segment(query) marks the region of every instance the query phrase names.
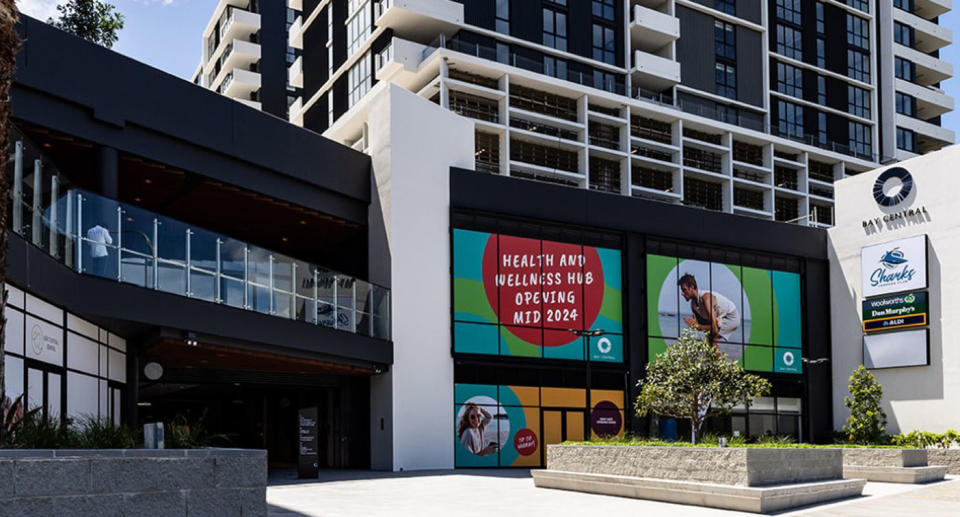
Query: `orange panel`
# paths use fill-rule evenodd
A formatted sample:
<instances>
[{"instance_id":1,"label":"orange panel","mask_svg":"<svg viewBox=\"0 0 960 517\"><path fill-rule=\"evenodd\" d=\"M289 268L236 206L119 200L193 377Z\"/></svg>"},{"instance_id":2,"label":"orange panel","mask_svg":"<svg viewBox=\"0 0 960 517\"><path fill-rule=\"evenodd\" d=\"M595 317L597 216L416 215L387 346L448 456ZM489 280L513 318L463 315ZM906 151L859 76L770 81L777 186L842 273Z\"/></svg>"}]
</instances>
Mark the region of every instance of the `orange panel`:
<instances>
[{"instance_id":1,"label":"orange panel","mask_svg":"<svg viewBox=\"0 0 960 517\"><path fill-rule=\"evenodd\" d=\"M586 406L586 392L584 389L570 388L542 388L541 392L542 404L543 407L560 407L581 408Z\"/></svg>"},{"instance_id":2,"label":"orange panel","mask_svg":"<svg viewBox=\"0 0 960 517\"><path fill-rule=\"evenodd\" d=\"M512 390L515 395L519 399L522 406L540 406L540 400L539 387L517 386L500 386L501 394L505 388ZM501 404L504 397L501 395Z\"/></svg>"},{"instance_id":3,"label":"orange panel","mask_svg":"<svg viewBox=\"0 0 960 517\"><path fill-rule=\"evenodd\" d=\"M624 396L623 391L617 390L591 390L591 404L595 406L598 402L606 400L614 403L617 408L624 408Z\"/></svg>"},{"instance_id":4,"label":"orange panel","mask_svg":"<svg viewBox=\"0 0 960 517\"><path fill-rule=\"evenodd\" d=\"M554 444L561 443L562 439L563 424L562 420L563 414L558 411L543 411L543 446L550 444Z\"/></svg>"},{"instance_id":5,"label":"orange panel","mask_svg":"<svg viewBox=\"0 0 960 517\"><path fill-rule=\"evenodd\" d=\"M526 421L527 429L531 430L536 438L537 448L530 454L519 454L514 462L510 466L518 466L537 467L541 466L541 457L540 453L542 445L541 441L540 424L540 412L539 408L523 408Z\"/></svg>"},{"instance_id":6,"label":"orange panel","mask_svg":"<svg viewBox=\"0 0 960 517\"><path fill-rule=\"evenodd\" d=\"M584 413L577 411L568 411L566 414L566 439L569 441L584 441Z\"/></svg>"}]
</instances>

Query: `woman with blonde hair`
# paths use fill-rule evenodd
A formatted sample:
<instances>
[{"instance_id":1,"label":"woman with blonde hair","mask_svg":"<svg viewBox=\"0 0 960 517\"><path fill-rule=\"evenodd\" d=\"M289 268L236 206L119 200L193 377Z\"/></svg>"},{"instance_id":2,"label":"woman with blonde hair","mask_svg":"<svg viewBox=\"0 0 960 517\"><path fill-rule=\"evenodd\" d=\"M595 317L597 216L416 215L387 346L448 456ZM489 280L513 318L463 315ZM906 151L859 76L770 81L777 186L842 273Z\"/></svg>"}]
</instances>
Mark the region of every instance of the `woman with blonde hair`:
<instances>
[{"instance_id":1,"label":"woman with blonde hair","mask_svg":"<svg viewBox=\"0 0 960 517\"><path fill-rule=\"evenodd\" d=\"M459 423L457 432L459 440L464 447L475 455L484 456L496 453L499 447L499 443L493 442L484 447L484 432L487 425L492 421L492 417L490 413L476 404L471 402L465 405L463 413Z\"/></svg>"}]
</instances>

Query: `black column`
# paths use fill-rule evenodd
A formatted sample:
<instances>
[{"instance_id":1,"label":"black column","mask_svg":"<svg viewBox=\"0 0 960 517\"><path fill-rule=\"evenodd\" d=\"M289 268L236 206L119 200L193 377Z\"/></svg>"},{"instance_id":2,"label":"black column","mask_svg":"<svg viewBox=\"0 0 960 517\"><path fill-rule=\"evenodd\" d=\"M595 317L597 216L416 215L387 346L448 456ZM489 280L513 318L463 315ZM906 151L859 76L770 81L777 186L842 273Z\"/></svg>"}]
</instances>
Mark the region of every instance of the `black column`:
<instances>
[{"instance_id":1,"label":"black column","mask_svg":"<svg viewBox=\"0 0 960 517\"><path fill-rule=\"evenodd\" d=\"M261 85L259 97L262 111L287 119L286 89L287 80L286 55L288 36L286 30L286 15L287 9L286 2L276 1L259 2L261 21L259 36L261 48L261 58L259 68L261 76Z\"/></svg>"},{"instance_id":2,"label":"black column","mask_svg":"<svg viewBox=\"0 0 960 517\"><path fill-rule=\"evenodd\" d=\"M96 165L96 170L99 181L99 194L110 199L118 199L119 189L118 153L115 148L104 146L97 148Z\"/></svg>"}]
</instances>

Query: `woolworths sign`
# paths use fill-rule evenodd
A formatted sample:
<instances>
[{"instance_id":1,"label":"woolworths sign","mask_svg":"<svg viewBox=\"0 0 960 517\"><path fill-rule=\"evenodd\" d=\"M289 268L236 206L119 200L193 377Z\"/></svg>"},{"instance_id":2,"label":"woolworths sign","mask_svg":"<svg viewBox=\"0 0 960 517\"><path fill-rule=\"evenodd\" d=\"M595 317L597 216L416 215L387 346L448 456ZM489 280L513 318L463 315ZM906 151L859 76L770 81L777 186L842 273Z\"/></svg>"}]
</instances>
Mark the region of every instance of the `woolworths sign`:
<instances>
[{"instance_id":1,"label":"woolworths sign","mask_svg":"<svg viewBox=\"0 0 960 517\"><path fill-rule=\"evenodd\" d=\"M869 299L862 302L863 331L868 332L926 325L928 319L927 292L915 292L900 295Z\"/></svg>"}]
</instances>

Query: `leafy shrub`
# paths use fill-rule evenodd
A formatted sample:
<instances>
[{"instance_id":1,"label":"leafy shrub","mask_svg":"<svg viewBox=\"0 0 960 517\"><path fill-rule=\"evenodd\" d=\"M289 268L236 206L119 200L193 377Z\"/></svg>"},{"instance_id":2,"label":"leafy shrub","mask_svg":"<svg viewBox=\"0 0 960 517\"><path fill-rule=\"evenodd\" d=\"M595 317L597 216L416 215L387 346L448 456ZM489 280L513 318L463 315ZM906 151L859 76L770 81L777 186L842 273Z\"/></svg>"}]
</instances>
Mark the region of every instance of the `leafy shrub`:
<instances>
[{"instance_id":1,"label":"leafy shrub","mask_svg":"<svg viewBox=\"0 0 960 517\"><path fill-rule=\"evenodd\" d=\"M916 430L908 433L892 436L890 440L892 444L900 447L913 448L948 448L960 446L960 434L953 430L949 430L942 434L928 432Z\"/></svg>"},{"instance_id":2,"label":"leafy shrub","mask_svg":"<svg viewBox=\"0 0 960 517\"><path fill-rule=\"evenodd\" d=\"M860 365L852 374L849 379L849 390L850 396L844 398L844 404L851 412L843 429L847 441L860 444L869 444L882 443L886 441L886 434L885 430L887 421L886 415L881 406L883 394L882 387L864 366Z\"/></svg>"},{"instance_id":3,"label":"leafy shrub","mask_svg":"<svg viewBox=\"0 0 960 517\"><path fill-rule=\"evenodd\" d=\"M220 441L226 441L226 436L210 433L205 423L207 413L205 409L200 417L191 421L185 414L178 414L173 421L164 424L165 438L165 448L177 448L188 449L209 447Z\"/></svg>"},{"instance_id":4,"label":"leafy shrub","mask_svg":"<svg viewBox=\"0 0 960 517\"><path fill-rule=\"evenodd\" d=\"M32 411L25 415L11 445L16 448L27 449L49 449L76 448L78 440L78 432L66 420L36 411Z\"/></svg>"},{"instance_id":5,"label":"leafy shrub","mask_svg":"<svg viewBox=\"0 0 960 517\"><path fill-rule=\"evenodd\" d=\"M142 437L139 432L129 427L115 424L112 420L88 416L81 419L78 423L73 425L76 435L75 447L87 449L127 449L138 448L142 442Z\"/></svg>"}]
</instances>

